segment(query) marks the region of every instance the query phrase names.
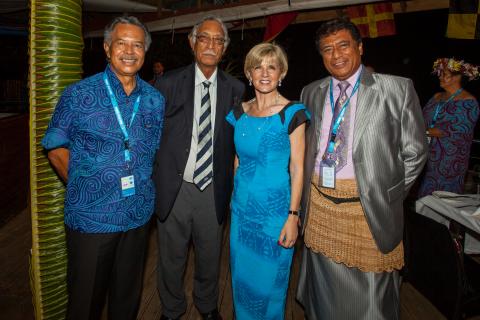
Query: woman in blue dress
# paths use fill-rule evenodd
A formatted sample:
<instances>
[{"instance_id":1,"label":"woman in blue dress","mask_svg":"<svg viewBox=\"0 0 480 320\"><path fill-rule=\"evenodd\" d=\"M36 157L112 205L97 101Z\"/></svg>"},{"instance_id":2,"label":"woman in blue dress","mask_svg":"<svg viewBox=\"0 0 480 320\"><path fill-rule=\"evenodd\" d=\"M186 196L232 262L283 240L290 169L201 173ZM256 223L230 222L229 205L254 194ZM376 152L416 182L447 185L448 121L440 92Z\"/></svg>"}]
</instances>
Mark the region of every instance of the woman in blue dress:
<instances>
[{"instance_id":1,"label":"woman in blue dress","mask_svg":"<svg viewBox=\"0 0 480 320\"><path fill-rule=\"evenodd\" d=\"M231 205L232 212L230 242L232 282L236 320L257 319L283 319L294 244L298 234L299 219L298 214L303 178L303 164L305 144L305 129L309 116L304 105L287 100L277 91L288 70L286 55L278 45L263 43L252 48L246 57L244 71L255 91L255 98L228 113L227 120L235 128L234 137L236 152L234 188Z\"/></svg>"},{"instance_id":2,"label":"woman in blue dress","mask_svg":"<svg viewBox=\"0 0 480 320\"><path fill-rule=\"evenodd\" d=\"M470 151L475 127L479 114L479 106L475 97L462 88L462 81L478 79L479 72L477 67L463 61L450 58L440 58L435 61L433 71L439 78L440 86L444 91L435 94L423 109L424 120L427 128L427 135L430 141L428 158L421 181L418 193L419 198L430 194L434 191L447 191L458 193L464 193L464 180L468 167Z\"/></svg>"}]
</instances>

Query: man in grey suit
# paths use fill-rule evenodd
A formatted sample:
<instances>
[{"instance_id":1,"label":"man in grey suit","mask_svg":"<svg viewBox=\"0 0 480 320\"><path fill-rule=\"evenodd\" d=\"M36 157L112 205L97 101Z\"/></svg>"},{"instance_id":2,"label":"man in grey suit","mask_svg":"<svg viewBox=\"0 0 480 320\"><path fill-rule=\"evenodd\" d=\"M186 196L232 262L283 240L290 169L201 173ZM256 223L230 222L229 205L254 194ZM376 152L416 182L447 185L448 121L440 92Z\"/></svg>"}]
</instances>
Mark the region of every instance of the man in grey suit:
<instances>
[{"instance_id":1,"label":"man in grey suit","mask_svg":"<svg viewBox=\"0 0 480 320\"><path fill-rule=\"evenodd\" d=\"M398 270L403 267L403 200L425 163L427 146L425 131L419 101L411 80L405 78L369 72L361 63L363 48L361 37L354 24L344 19L334 19L324 23L317 31L316 45L331 76L310 84L303 89L301 100L310 110L312 119L306 135L305 178L302 205L305 243L297 297L304 306L307 319L399 319L399 290L400 282Z\"/></svg>"},{"instance_id":2,"label":"man in grey suit","mask_svg":"<svg viewBox=\"0 0 480 320\"><path fill-rule=\"evenodd\" d=\"M243 100L244 84L221 70L217 66L226 50L229 41L227 29L221 20L211 16L205 18L194 26L189 36L189 42L195 58L195 63L168 73L161 77L156 86L166 99L164 131L156 157L153 178L156 188L156 210L158 231L158 290L163 309L161 319L179 319L187 307L183 285L183 278L191 239L195 249L195 270L193 294L193 300L203 319L222 319L217 309L219 264L224 221L228 208L233 185L233 168L234 158L233 129L226 121L226 116L233 106Z\"/></svg>"}]
</instances>

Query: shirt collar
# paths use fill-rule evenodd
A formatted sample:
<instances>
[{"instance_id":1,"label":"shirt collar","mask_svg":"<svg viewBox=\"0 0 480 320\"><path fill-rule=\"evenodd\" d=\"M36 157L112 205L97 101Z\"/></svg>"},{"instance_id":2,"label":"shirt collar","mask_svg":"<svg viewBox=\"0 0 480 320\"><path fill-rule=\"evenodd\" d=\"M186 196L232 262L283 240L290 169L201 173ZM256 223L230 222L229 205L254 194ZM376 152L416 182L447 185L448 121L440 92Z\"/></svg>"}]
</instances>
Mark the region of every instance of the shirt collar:
<instances>
[{"instance_id":1,"label":"shirt collar","mask_svg":"<svg viewBox=\"0 0 480 320\"><path fill-rule=\"evenodd\" d=\"M110 64L108 64L105 71L112 87L112 89L117 95L121 95L122 98L128 97L127 96L124 89L123 90L123 86L117 76L112 70L111 68L112 68ZM141 87L140 78L138 74L138 73L135 75L136 85L134 89L130 95L130 97L141 93Z\"/></svg>"},{"instance_id":2,"label":"shirt collar","mask_svg":"<svg viewBox=\"0 0 480 320\"><path fill-rule=\"evenodd\" d=\"M350 88L353 88L360 74L364 67L363 68L363 64L361 64L354 74L347 79L346 80L350 85L349 89ZM333 77L333 88L337 88L338 84L341 81ZM348 89L347 90L348 92Z\"/></svg>"},{"instance_id":3,"label":"shirt collar","mask_svg":"<svg viewBox=\"0 0 480 320\"><path fill-rule=\"evenodd\" d=\"M195 64L195 86L197 86L204 82L205 81L210 81L212 85L216 85L217 73L218 68L215 69L215 70L209 79L208 80L198 66L198 64Z\"/></svg>"}]
</instances>

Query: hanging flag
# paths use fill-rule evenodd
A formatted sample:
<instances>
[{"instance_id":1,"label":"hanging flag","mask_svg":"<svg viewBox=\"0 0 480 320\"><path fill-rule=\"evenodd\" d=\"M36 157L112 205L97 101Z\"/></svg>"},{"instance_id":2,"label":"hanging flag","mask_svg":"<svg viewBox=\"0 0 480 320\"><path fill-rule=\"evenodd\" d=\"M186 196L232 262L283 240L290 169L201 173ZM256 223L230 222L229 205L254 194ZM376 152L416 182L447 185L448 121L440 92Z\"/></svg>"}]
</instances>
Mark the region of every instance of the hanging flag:
<instances>
[{"instance_id":1,"label":"hanging flag","mask_svg":"<svg viewBox=\"0 0 480 320\"><path fill-rule=\"evenodd\" d=\"M297 14L296 12L287 12L283 13L275 14L267 17L266 29L264 35L264 39L263 37L264 42L268 42L273 40L279 34L296 18Z\"/></svg>"},{"instance_id":2,"label":"hanging flag","mask_svg":"<svg viewBox=\"0 0 480 320\"><path fill-rule=\"evenodd\" d=\"M446 35L447 38L470 39L480 39L480 23L479 19L480 13L480 0L450 0L450 6L448 20L448 25Z\"/></svg>"},{"instance_id":3,"label":"hanging flag","mask_svg":"<svg viewBox=\"0 0 480 320\"><path fill-rule=\"evenodd\" d=\"M396 32L392 4L390 3L381 3L379 4L374 4L360 5L347 7L346 12L350 19L358 28L362 37L367 37L374 38L384 36L394 35Z\"/></svg>"}]
</instances>

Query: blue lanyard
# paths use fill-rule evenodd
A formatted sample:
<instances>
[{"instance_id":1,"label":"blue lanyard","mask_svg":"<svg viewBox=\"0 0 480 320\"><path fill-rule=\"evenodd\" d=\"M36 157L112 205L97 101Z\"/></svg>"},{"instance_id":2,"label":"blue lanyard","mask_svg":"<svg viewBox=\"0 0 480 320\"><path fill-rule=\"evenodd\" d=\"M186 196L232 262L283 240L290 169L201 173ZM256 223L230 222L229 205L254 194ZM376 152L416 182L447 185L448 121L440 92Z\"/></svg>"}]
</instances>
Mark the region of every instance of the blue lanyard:
<instances>
[{"instance_id":1,"label":"blue lanyard","mask_svg":"<svg viewBox=\"0 0 480 320\"><path fill-rule=\"evenodd\" d=\"M352 96L355 94L359 87L361 77L363 70L363 66L357 79L351 94L344 103L340 112L334 122L331 133L331 138L328 144L328 152L333 154L334 150L335 140L338 129L343 120L344 114ZM331 79L330 84L330 102L332 110L332 117L333 117L335 106L334 107L333 86L333 79Z\"/></svg>"},{"instance_id":2,"label":"blue lanyard","mask_svg":"<svg viewBox=\"0 0 480 320\"><path fill-rule=\"evenodd\" d=\"M131 161L130 149L129 140L129 135L121 114L119 108L118 103L114 94L107 76L106 72L104 72L103 77L104 82L106 86L112 105L114 109L117 120L124 137L125 157L125 161L127 162ZM129 126L130 128L138 111L140 103L141 98L140 94L136 100L134 106L133 112L130 121Z\"/></svg>"},{"instance_id":3,"label":"blue lanyard","mask_svg":"<svg viewBox=\"0 0 480 320\"><path fill-rule=\"evenodd\" d=\"M429 127L432 128L434 127L437 120L438 115L440 110L443 106L448 104L450 102L463 91L463 88L460 88L454 93L444 102L443 103L439 102L437 103L434 116L433 117L431 123Z\"/></svg>"}]
</instances>

